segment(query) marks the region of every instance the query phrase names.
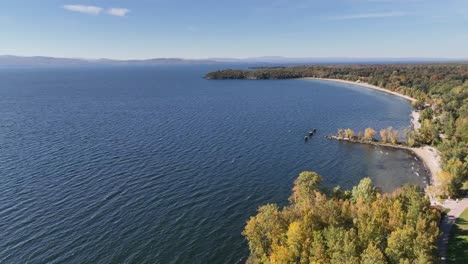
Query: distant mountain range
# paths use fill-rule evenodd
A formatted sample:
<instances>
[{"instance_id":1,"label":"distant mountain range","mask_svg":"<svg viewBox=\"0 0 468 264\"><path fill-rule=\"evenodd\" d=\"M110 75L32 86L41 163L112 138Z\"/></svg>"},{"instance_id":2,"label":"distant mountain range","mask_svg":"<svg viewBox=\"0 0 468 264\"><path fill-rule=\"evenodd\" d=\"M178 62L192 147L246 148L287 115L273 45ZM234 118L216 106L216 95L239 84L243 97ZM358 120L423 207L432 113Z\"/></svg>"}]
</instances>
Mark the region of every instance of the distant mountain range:
<instances>
[{"instance_id":1,"label":"distant mountain range","mask_svg":"<svg viewBox=\"0 0 468 264\"><path fill-rule=\"evenodd\" d=\"M366 58L344 57L292 57L270 56L263 57L257 57L237 59L235 58L211 58L208 60L213 60L219 62L242 63L275 63L298 64L306 64L310 63L314 64L341 63L413 63L420 62L418 63L431 62L468 62L468 59L438 58Z\"/></svg>"},{"instance_id":2,"label":"distant mountain range","mask_svg":"<svg viewBox=\"0 0 468 264\"><path fill-rule=\"evenodd\" d=\"M266 64L317 64L340 63L415 63L420 62L424 63L433 62L457 62L468 61L468 59L422 58L364 58L322 57L295 58L275 56L244 58L220 58L198 59L166 58L157 58L141 60L124 60L102 59L57 58L53 57L35 56L28 57L22 56L4 55L0 55L0 66L48 66L61 65L65 66L82 65L147 65L170 64L206 64L229 63Z\"/></svg>"},{"instance_id":3,"label":"distant mountain range","mask_svg":"<svg viewBox=\"0 0 468 264\"><path fill-rule=\"evenodd\" d=\"M0 65L7 66L32 66L65 65L87 65L85 64L94 65L123 65L127 64L136 65L161 64L207 64L218 63L213 60L198 60L175 58L158 58L142 60L124 60L102 59L90 59L68 58L61 58L38 56L34 56L28 57L20 56L4 55L0 57Z\"/></svg>"}]
</instances>

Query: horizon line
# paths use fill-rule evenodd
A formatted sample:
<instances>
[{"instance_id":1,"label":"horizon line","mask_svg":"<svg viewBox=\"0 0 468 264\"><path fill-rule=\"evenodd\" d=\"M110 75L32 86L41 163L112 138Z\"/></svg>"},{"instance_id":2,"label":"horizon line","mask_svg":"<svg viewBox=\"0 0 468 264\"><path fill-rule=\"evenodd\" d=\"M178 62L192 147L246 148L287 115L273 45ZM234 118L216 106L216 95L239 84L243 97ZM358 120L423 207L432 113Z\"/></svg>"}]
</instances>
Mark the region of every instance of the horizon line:
<instances>
[{"instance_id":1,"label":"horizon line","mask_svg":"<svg viewBox=\"0 0 468 264\"><path fill-rule=\"evenodd\" d=\"M202 57L193 58L189 57L179 57L175 56L161 57L132 58L125 59L101 57L97 58L85 57L72 57L60 56L38 55L24 55L4 54L0 54L0 57L34 58L64 59L70 59L88 61L108 60L117 61L141 61L157 59L170 59L193 60L238 60L261 59L268 59L272 60L279 59L285 59L292 60L296 59L300 60L309 59L367 59L371 60L380 59L389 59L393 60L398 59L412 59L435 60L452 60L461 61L468 60L468 58L452 57L434 57L416 56L412 57L398 56L392 57L394 56L369 56L371 57L363 56L305 56L301 57L291 56L271 55L259 56L235 57L224 56Z\"/></svg>"}]
</instances>

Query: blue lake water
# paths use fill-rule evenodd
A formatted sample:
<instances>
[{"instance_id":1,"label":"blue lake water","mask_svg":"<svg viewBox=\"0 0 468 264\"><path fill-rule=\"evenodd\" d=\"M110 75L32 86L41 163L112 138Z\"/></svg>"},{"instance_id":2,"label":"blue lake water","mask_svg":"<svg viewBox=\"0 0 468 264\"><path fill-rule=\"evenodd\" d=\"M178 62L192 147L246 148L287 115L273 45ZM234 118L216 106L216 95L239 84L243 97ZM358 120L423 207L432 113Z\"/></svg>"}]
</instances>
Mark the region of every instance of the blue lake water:
<instances>
[{"instance_id":1,"label":"blue lake water","mask_svg":"<svg viewBox=\"0 0 468 264\"><path fill-rule=\"evenodd\" d=\"M347 189L368 175L385 191L389 191L408 181L423 186L427 175L421 163L407 152L327 140L323 136L340 128L363 130L367 127L378 129L390 126L402 130L408 127L411 108L408 101L388 94L351 85L309 80L211 81L202 78L207 71L228 67L224 65L185 66L54 68L32 69L0 69L0 263L235 263L244 262L249 250L241 232L248 218L255 213L257 207L267 203L286 204L294 180L301 171L312 170L322 175L327 186L339 185ZM303 139L310 128L318 128L318 134L306 143Z\"/></svg>"}]
</instances>

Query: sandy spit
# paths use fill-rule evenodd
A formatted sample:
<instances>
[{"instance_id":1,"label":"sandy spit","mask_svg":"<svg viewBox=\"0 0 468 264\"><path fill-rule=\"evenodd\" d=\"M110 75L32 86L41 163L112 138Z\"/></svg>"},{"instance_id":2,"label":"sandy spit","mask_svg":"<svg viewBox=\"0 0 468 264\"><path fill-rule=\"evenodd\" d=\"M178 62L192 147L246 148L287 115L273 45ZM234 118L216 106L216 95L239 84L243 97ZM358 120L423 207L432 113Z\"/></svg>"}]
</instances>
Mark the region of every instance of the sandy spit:
<instances>
[{"instance_id":1,"label":"sandy spit","mask_svg":"<svg viewBox=\"0 0 468 264\"><path fill-rule=\"evenodd\" d=\"M431 185L437 185L436 179L437 179L436 175L441 171L441 158L438 150L433 147L429 146L426 146L418 148L407 148L415 153L424 163L427 168L430 172L431 176ZM404 95L373 85L366 83L349 81L345 80L336 79L318 78L314 78L308 77L303 79L319 80L336 82L355 85L388 93L408 100L412 102L416 101L416 99L409 96ZM420 129L421 125L419 121L419 112L414 110L411 114L411 124L415 130Z\"/></svg>"}]
</instances>

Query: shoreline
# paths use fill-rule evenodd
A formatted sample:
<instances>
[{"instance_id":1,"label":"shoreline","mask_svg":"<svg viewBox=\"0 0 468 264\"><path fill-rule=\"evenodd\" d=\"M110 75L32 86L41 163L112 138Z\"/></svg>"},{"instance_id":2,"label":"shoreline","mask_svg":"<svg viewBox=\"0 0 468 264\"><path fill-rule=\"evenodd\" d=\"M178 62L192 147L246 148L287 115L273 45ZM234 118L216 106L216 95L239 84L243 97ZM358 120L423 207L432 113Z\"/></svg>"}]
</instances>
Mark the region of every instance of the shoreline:
<instances>
[{"instance_id":1,"label":"shoreline","mask_svg":"<svg viewBox=\"0 0 468 264\"><path fill-rule=\"evenodd\" d=\"M354 85L376 90L397 96L401 98L403 98L411 102L412 103L418 101L415 98L382 88L368 83L362 82L357 82L345 80L338 79L324 78L305 77L300 79L313 80L318 80L334 82ZM410 115L410 123L414 130L418 130L421 126L421 124L419 121L419 111L413 109Z\"/></svg>"},{"instance_id":2,"label":"shoreline","mask_svg":"<svg viewBox=\"0 0 468 264\"><path fill-rule=\"evenodd\" d=\"M406 149L410 151L415 155L422 160L423 164L430 173L430 183L427 185L439 185L436 181L436 176L441 170L441 158L438 150L433 147L429 146L418 147L418 148L413 147L393 146L401 149ZM345 80L325 78L319 78L307 77L301 79L328 81L347 84L351 84L362 87L377 90L403 98L411 102L417 101L416 99L409 96L404 95L373 85L366 83L359 82L359 83L351 81ZM419 120L419 111L412 110L410 117L410 123L414 130L418 130L421 126Z\"/></svg>"},{"instance_id":3,"label":"shoreline","mask_svg":"<svg viewBox=\"0 0 468 264\"><path fill-rule=\"evenodd\" d=\"M422 146L424 147L414 148L409 148L412 152L422 160L426 168L427 168L431 175L431 184L427 185L437 186L438 184L436 175L442 171L440 164L441 164L441 158L439 153L437 149L431 146Z\"/></svg>"},{"instance_id":4,"label":"shoreline","mask_svg":"<svg viewBox=\"0 0 468 264\"><path fill-rule=\"evenodd\" d=\"M312 80L319 80L336 82L355 85L384 92L390 94L400 97L412 102L416 102L418 100L414 98L406 95L405 95L376 86L368 83L362 82L357 82L345 80L338 79L324 78L305 77L301 79Z\"/></svg>"}]
</instances>

